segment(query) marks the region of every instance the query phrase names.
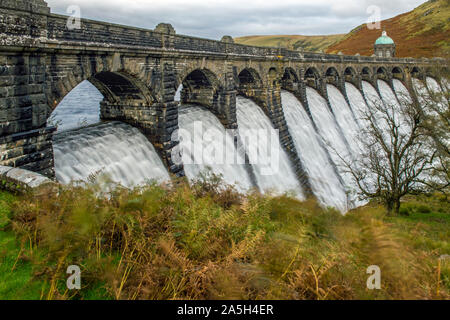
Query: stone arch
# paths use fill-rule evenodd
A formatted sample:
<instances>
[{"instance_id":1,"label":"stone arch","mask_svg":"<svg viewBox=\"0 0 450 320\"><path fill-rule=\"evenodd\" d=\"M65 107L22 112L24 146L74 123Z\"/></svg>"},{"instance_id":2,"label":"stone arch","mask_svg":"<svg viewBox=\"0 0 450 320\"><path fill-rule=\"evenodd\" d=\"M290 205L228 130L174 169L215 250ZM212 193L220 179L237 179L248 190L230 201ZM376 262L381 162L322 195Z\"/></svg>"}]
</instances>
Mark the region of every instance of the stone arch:
<instances>
[{"instance_id":1,"label":"stone arch","mask_svg":"<svg viewBox=\"0 0 450 320\"><path fill-rule=\"evenodd\" d=\"M101 71L97 72L93 69L91 73L74 73L73 70L64 77L56 80L52 79L47 93L47 97L49 109L47 113L47 119L66 96L69 93L83 81L88 81L96 87L104 97L103 103L114 105L143 106L150 106L157 101L157 97L153 93L142 81L124 71L117 72L105 71Z\"/></svg>"},{"instance_id":2,"label":"stone arch","mask_svg":"<svg viewBox=\"0 0 450 320\"><path fill-rule=\"evenodd\" d=\"M403 81L405 80L405 76L404 71L401 67L397 66L392 68L392 72L393 78L397 79L401 81Z\"/></svg>"},{"instance_id":3,"label":"stone arch","mask_svg":"<svg viewBox=\"0 0 450 320\"><path fill-rule=\"evenodd\" d=\"M388 72L386 68L384 67L379 67L377 70L377 78L383 80L388 80L389 78Z\"/></svg>"},{"instance_id":4,"label":"stone arch","mask_svg":"<svg viewBox=\"0 0 450 320\"><path fill-rule=\"evenodd\" d=\"M237 125L235 105L236 91L227 91L221 84L215 73L208 69L196 69L187 74L182 81L183 88L181 91L181 95L180 99L182 104L193 104L200 105L207 108L209 110L218 118L225 127L235 129Z\"/></svg>"},{"instance_id":5,"label":"stone arch","mask_svg":"<svg viewBox=\"0 0 450 320\"><path fill-rule=\"evenodd\" d=\"M352 67L347 67L344 71L344 76L346 81L350 81L354 79L357 75L357 74L354 68Z\"/></svg>"},{"instance_id":6,"label":"stone arch","mask_svg":"<svg viewBox=\"0 0 450 320\"><path fill-rule=\"evenodd\" d=\"M211 107L217 102L220 85L219 81L213 72L207 69L195 69L187 74L181 81L183 88L181 94L181 102L184 103L198 104L207 107Z\"/></svg>"},{"instance_id":7,"label":"stone arch","mask_svg":"<svg viewBox=\"0 0 450 320\"><path fill-rule=\"evenodd\" d=\"M315 67L310 67L306 69L304 76L304 80L307 86L309 86L315 89L318 89L319 87L320 75L318 71Z\"/></svg>"},{"instance_id":8,"label":"stone arch","mask_svg":"<svg viewBox=\"0 0 450 320\"><path fill-rule=\"evenodd\" d=\"M245 68L240 72L238 76L239 83L240 87L242 85L246 86L249 85L256 85L261 86L262 84L262 80L259 74L255 69L251 68Z\"/></svg>"},{"instance_id":9,"label":"stone arch","mask_svg":"<svg viewBox=\"0 0 450 320\"><path fill-rule=\"evenodd\" d=\"M366 66L361 69L361 76L363 80L371 82L372 78L372 72L370 68Z\"/></svg>"},{"instance_id":10,"label":"stone arch","mask_svg":"<svg viewBox=\"0 0 450 320\"><path fill-rule=\"evenodd\" d=\"M244 68L238 75L238 92L243 95L247 97L254 97L259 94L259 92L262 88L263 82L259 74L255 69L251 68Z\"/></svg>"},{"instance_id":11,"label":"stone arch","mask_svg":"<svg viewBox=\"0 0 450 320\"><path fill-rule=\"evenodd\" d=\"M277 68L275 67L270 67L267 73L267 79L269 86L271 86L275 87L280 84L281 80L279 76L279 73Z\"/></svg>"},{"instance_id":12,"label":"stone arch","mask_svg":"<svg viewBox=\"0 0 450 320\"><path fill-rule=\"evenodd\" d=\"M340 78L340 74L339 73L335 67L329 67L325 72L325 74L324 75L327 82L327 83L335 85L337 87L339 87Z\"/></svg>"},{"instance_id":13,"label":"stone arch","mask_svg":"<svg viewBox=\"0 0 450 320\"><path fill-rule=\"evenodd\" d=\"M297 74L293 68L287 67L284 72L281 82L282 88L289 91L294 91L298 90L299 78Z\"/></svg>"},{"instance_id":14,"label":"stone arch","mask_svg":"<svg viewBox=\"0 0 450 320\"><path fill-rule=\"evenodd\" d=\"M411 76L414 78L422 78L422 71L419 67L415 66L411 69Z\"/></svg>"}]
</instances>

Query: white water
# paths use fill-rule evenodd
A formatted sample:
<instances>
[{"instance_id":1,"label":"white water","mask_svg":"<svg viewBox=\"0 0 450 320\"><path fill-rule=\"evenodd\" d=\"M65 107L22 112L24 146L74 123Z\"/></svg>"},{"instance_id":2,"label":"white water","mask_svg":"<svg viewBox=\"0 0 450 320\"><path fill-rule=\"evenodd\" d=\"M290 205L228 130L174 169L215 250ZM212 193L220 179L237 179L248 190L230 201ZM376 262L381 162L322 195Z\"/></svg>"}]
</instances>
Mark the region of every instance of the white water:
<instances>
[{"instance_id":1,"label":"white water","mask_svg":"<svg viewBox=\"0 0 450 320\"><path fill-rule=\"evenodd\" d=\"M408 90L403 84L400 80L396 79L393 80L393 85L399 101L402 105L407 105L412 103L413 102L410 94Z\"/></svg>"},{"instance_id":2,"label":"white water","mask_svg":"<svg viewBox=\"0 0 450 320\"><path fill-rule=\"evenodd\" d=\"M349 149L343 136L342 132L329 108L328 108L326 100L315 90L307 86L307 94L310 110L319 134L323 140L334 163L337 167L339 173L344 183L347 192L352 192L354 184L353 179L349 174L345 173L347 169L343 167L342 158L350 162L354 156L353 151ZM357 200L351 195L349 198L350 205L349 209L354 206L353 202Z\"/></svg>"},{"instance_id":3,"label":"white water","mask_svg":"<svg viewBox=\"0 0 450 320\"><path fill-rule=\"evenodd\" d=\"M350 106L349 106L341 92L333 85L327 85L327 89L330 102L332 108L336 119L339 126L344 135L344 136L350 147L350 151L352 155L357 155L361 153L361 151L359 148L359 143L357 138L360 130Z\"/></svg>"},{"instance_id":4,"label":"white water","mask_svg":"<svg viewBox=\"0 0 450 320\"><path fill-rule=\"evenodd\" d=\"M312 115L317 127L318 133L300 102L290 93L282 91L282 103L289 130L293 138L296 149L305 170L309 177L313 192L323 205L334 207L341 211L345 212L356 204L348 204L346 190L354 189L353 180L334 166L341 162L334 151L345 157L356 156L360 152L357 138L354 134L364 127L364 123L361 119L368 109L363 96L352 84L346 83L347 96L350 102L350 107L340 92L334 86L328 85L329 98L334 114L330 111L325 100L313 89L307 87L307 94ZM87 181L90 175L100 172L107 175L114 181L128 187L144 184L151 179L159 182L170 181L169 175L153 146L137 129L119 122L110 122L57 134L54 141L55 156L55 167L58 180L65 184L74 181ZM204 150L225 150L223 163L214 162L190 165L185 164L185 172L191 181L197 179L200 172L210 167L214 173L222 175L227 184L236 184L239 190L246 191L254 187L244 162L244 156L236 150L232 134L225 131L224 127L214 115L205 109L195 106L187 106L180 109L180 128L192 133L192 141L196 138L203 137L202 133L194 132L194 121L202 121L204 130L211 129L215 132L209 141L194 144L194 149L184 155L191 159L195 159L200 156L204 161ZM84 82L67 96L54 112L52 122L60 120L59 132L99 122L99 103L103 97L89 82ZM303 198L303 192L286 154L280 146L278 150L280 157L279 170L272 175L263 175L263 169L274 162L269 154L260 153L261 163L252 166L256 179L257 187L262 191L274 191L278 193L293 191L299 198ZM244 135L244 130L268 130L273 129L271 122L259 106L247 99L238 96L237 103L237 113L240 136ZM403 97L411 99L408 92L400 81L394 80L394 87L398 97L383 80L378 83L383 100L379 97L376 90L367 82L363 81L363 91L370 107L382 103L399 105ZM426 87L414 78L414 84L420 93L419 98L423 101L428 95ZM431 91L441 89L434 79L428 78L427 84ZM236 163L226 164L226 154L234 154ZM258 148L268 145L268 140L258 142ZM180 99L180 87L175 98Z\"/></svg>"},{"instance_id":5,"label":"white water","mask_svg":"<svg viewBox=\"0 0 450 320\"><path fill-rule=\"evenodd\" d=\"M304 194L296 175L292 167L288 156L279 144L279 141L269 141L270 131L274 130L272 123L259 106L249 99L237 96L237 117L240 137L244 140L250 130L257 130L265 134L260 135L257 142L258 152L258 163L251 163L254 170L259 188L263 191L270 191L280 194L280 193L293 192L299 198L304 198ZM264 149L272 143L277 143L278 162L274 157L277 155L269 154ZM264 174L264 169L274 164L273 173L269 175ZM250 144L244 143L247 153L250 154ZM277 163L272 162L277 161Z\"/></svg>"},{"instance_id":6,"label":"white water","mask_svg":"<svg viewBox=\"0 0 450 320\"><path fill-rule=\"evenodd\" d=\"M115 182L127 187L140 186L154 179L158 183L169 181L170 177L166 169L153 146L139 130L123 123L117 122L110 122L55 135L54 144L55 165L57 180L64 184L81 181L87 181L90 175L103 175Z\"/></svg>"},{"instance_id":7,"label":"white water","mask_svg":"<svg viewBox=\"0 0 450 320\"><path fill-rule=\"evenodd\" d=\"M245 161L244 156L236 151L233 136L228 132L217 118L210 111L198 106L183 106L180 110L179 118L180 138L182 139L183 161L186 175L190 181L194 181L199 177L200 173L205 173L210 170L217 175L221 175L225 183L236 186L241 191L247 191L253 187L250 179L244 165ZM233 158L236 154L238 158L234 162L226 160L230 154ZM195 128L196 124L198 129Z\"/></svg>"},{"instance_id":8,"label":"white water","mask_svg":"<svg viewBox=\"0 0 450 320\"><path fill-rule=\"evenodd\" d=\"M379 92L380 90L381 97L384 103L389 106L393 106L395 109L399 109L400 105L394 92L391 88L386 82L382 80L378 80Z\"/></svg>"},{"instance_id":9,"label":"white water","mask_svg":"<svg viewBox=\"0 0 450 320\"><path fill-rule=\"evenodd\" d=\"M363 126L367 123L364 119L368 109L368 107L364 99L364 97L361 93L353 84L346 82L345 85L346 90L350 103L352 109L355 115L359 128L363 128Z\"/></svg>"},{"instance_id":10,"label":"white water","mask_svg":"<svg viewBox=\"0 0 450 320\"><path fill-rule=\"evenodd\" d=\"M310 119L304 108L297 98L292 94L286 91L282 91L282 101L284 112L288 126L296 148L305 170L309 177L313 193L323 205L336 208L343 212L347 212L347 198L344 187L341 182L337 174L321 141L320 135L318 136Z\"/></svg>"}]
</instances>

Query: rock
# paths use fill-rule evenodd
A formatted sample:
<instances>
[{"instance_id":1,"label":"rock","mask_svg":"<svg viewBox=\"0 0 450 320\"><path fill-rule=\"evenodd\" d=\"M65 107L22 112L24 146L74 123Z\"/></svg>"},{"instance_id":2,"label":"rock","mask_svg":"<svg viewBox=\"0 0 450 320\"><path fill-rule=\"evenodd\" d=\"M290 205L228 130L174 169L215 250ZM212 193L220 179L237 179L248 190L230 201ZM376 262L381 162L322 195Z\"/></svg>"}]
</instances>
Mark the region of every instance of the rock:
<instances>
[{"instance_id":1,"label":"rock","mask_svg":"<svg viewBox=\"0 0 450 320\"><path fill-rule=\"evenodd\" d=\"M25 193L27 192L38 193L42 193L42 190L46 190L46 192L55 187L57 184L48 178L36 173L29 171L21 169L8 167L4 166L0 166L0 178L1 182L0 187L3 189L13 192Z\"/></svg>"}]
</instances>

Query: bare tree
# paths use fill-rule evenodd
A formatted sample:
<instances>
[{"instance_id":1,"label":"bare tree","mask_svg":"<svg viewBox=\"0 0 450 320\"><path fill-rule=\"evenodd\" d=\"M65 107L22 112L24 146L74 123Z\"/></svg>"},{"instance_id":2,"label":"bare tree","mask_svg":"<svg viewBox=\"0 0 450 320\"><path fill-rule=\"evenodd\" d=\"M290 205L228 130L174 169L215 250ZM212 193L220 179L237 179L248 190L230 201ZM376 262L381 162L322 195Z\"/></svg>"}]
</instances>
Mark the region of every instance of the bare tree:
<instances>
[{"instance_id":1,"label":"bare tree","mask_svg":"<svg viewBox=\"0 0 450 320\"><path fill-rule=\"evenodd\" d=\"M361 154L351 159L340 156L345 171L352 176L359 189L361 198L365 200L379 199L385 206L389 214L399 214L402 198L409 194L423 190L424 182L429 181L432 174L433 168L438 153L427 129L424 125L425 121L424 114L417 102L413 104L401 99L401 103L387 104L380 101L373 101L370 107L361 112L362 116L361 123L365 127L357 134L360 144Z\"/></svg>"}]
</instances>

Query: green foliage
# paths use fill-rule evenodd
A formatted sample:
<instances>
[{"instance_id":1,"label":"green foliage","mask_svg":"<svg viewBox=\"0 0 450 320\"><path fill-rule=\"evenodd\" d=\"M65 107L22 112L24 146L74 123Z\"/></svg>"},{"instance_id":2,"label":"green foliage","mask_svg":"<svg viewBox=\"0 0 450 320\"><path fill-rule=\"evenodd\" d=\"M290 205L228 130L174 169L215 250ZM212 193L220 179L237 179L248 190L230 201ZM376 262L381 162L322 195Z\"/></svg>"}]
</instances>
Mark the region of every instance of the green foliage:
<instances>
[{"instance_id":1,"label":"green foliage","mask_svg":"<svg viewBox=\"0 0 450 320\"><path fill-rule=\"evenodd\" d=\"M204 174L192 187L183 181L175 181L171 187L152 185L134 190L116 189L104 197L98 197L98 186L76 187L61 187L57 195L47 194L36 198L18 199L7 194L0 194L1 203L8 203L6 216L11 220L6 231L0 231L0 240L3 253L0 257L0 298L59 299L374 299L449 298L449 269L443 263L439 272L441 280L437 289L437 263L439 255L450 254L448 212L440 212L442 208L448 208L447 203L438 197L410 199L405 205L410 216L386 217L380 207L362 208L343 216L333 210L323 209L313 200L302 202L287 196L269 196L253 192L246 195L239 194L233 187L224 187L220 177ZM366 290L366 268L374 263L383 267L383 291ZM67 266L75 264L82 268L82 291L68 291L65 286Z\"/></svg>"}]
</instances>

